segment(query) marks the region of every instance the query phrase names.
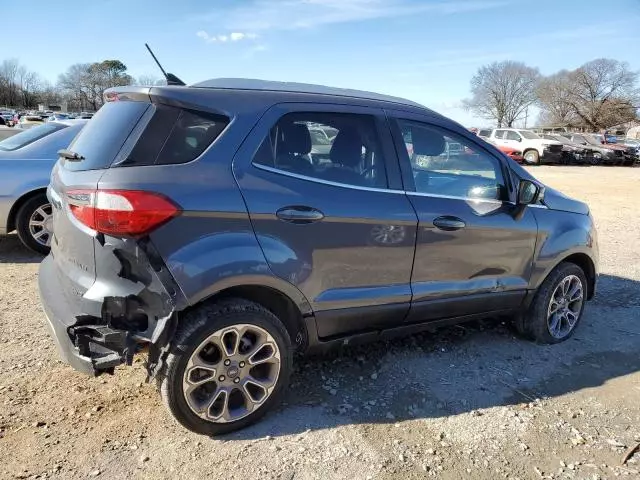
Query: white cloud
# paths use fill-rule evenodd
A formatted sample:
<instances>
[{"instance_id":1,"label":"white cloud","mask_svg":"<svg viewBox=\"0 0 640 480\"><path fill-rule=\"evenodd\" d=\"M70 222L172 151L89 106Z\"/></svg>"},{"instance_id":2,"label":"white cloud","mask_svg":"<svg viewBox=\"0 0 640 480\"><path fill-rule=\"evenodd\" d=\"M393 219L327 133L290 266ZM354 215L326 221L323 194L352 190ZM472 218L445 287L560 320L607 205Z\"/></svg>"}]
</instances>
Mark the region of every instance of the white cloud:
<instances>
[{"instance_id":1,"label":"white cloud","mask_svg":"<svg viewBox=\"0 0 640 480\"><path fill-rule=\"evenodd\" d=\"M246 31L261 32L272 29L284 30L310 28L331 24L363 21L391 17L406 16L429 12L434 14L447 15L491 9L507 5L511 0L440 0L436 1L414 0L283 0L279 1L267 0L255 0L251 2L239 3L227 10L222 17L219 10L198 17L197 20L213 22L221 28L234 31Z\"/></svg>"},{"instance_id":2,"label":"white cloud","mask_svg":"<svg viewBox=\"0 0 640 480\"><path fill-rule=\"evenodd\" d=\"M206 31L201 30L196 32L196 36L202 39L208 43L214 43L218 42L222 43L231 42L238 42L244 40L254 40L258 38L257 34L253 33L233 32L229 34L209 35Z\"/></svg>"}]
</instances>

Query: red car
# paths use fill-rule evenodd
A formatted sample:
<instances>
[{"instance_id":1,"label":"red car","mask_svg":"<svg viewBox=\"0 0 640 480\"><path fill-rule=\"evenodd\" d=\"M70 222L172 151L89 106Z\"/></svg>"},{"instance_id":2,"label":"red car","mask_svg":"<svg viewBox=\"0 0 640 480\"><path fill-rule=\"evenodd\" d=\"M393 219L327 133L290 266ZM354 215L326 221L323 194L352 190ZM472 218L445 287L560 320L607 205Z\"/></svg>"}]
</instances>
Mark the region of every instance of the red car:
<instances>
[{"instance_id":1,"label":"red car","mask_svg":"<svg viewBox=\"0 0 640 480\"><path fill-rule=\"evenodd\" d=\"M506 146L501 146L495 145L498 149L507 155L512 159L517 162L521 163L524 159L523 155L522 157L522 152L516 149Z\"/></svg>"}]
</instances>

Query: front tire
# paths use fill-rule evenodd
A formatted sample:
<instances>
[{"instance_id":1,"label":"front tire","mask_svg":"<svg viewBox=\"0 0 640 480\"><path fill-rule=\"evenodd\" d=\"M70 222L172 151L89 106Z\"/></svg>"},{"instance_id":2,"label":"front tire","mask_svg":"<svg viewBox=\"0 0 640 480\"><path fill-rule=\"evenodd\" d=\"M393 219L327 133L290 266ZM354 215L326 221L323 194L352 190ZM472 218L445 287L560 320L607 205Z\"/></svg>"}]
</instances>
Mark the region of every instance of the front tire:
<instances>
[{"instance_id":1,"label":"front tire","mask_svg":"<svg viewBox=\"0 0 640 480\"><path fill-rule=\"evenodd\" d=\"M524 162L529 165L534 165L539 164L539 155L537 151L535 150L528 150L524 152L523 156L524 158Z\"/></svg>"},{"instance_id":2,"label":"front tire","mask_svg":"<svg viewBox=\"0 0 640 480\"><path fill-rule=\"evenodd\" d=\"M160 386L161 396L172 414L181 425L194 432L211 436L223 434L243 428L254 423L277 404L287 385L292 368L292 345L287 330L275 315L258 304L240 299L233 299L219 303L202 306L187 313L181 320L166 361L166 372L161 375Z\"/></svg>"},{"instance_id":3,"label":"front tire","mask_svg":"<svg viewBox=\"0 0 640 480\"><path fill-rule=\"evenodd\" d=\"M526 312L516 319L516 327L521 334L539 343L552 344L567 340L574 332L582 316L587 295L587 283L585 274L580 267L572 263L565 262L557 266L548 276L539 288L531 304Z\"/></svg>"},{"instance_id":4,"label":"front tire","mask_svg":"<svg viewBox=\"0 0 640 480\"><path fill-rule=\"evenodd\" d=\"M18 236L23 244L32 250L43 255L49 254L52 237L52 207L44 193L40 193L29 199L21 206L17 213L16 220L16 229Z\"/></svg>"}]
</instances>

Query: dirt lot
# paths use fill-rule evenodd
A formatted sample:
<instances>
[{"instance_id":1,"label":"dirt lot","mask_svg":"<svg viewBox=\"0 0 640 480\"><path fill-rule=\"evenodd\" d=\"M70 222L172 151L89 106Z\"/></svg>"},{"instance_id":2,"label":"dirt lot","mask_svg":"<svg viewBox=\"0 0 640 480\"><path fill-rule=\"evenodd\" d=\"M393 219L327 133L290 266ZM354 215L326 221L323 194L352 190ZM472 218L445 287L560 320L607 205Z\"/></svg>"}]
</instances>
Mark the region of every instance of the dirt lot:
<instances>
[{"instance_id":1,"label":"dirt lot","mask_svg":"<svg viewBox=\"0 0 640 480\"><path fill-rule=\"evenodd\" d=\"M332 479L449 478L523 479L556 478L594 479L619 477L640 478L640 452L621 465L626 450L640 442L640 210L637 201L640 190L640 169L621 168L541 167L532 171L543 181L589 203L598 222L602 271L597 298L588 305L582 324L572 339L558 346L538 346L516 338L506 324L488 321L346 351L343 356L299 361L285 404L257 426L218 440L189 433L177 425L165 411L153 385L145 384L143 364L117 370L117 375L88 379L59 362L43 323L35 284L39 259L20 247L14 235L0 239L0 478L228 478Z\"/></svg>"}]
</instances>

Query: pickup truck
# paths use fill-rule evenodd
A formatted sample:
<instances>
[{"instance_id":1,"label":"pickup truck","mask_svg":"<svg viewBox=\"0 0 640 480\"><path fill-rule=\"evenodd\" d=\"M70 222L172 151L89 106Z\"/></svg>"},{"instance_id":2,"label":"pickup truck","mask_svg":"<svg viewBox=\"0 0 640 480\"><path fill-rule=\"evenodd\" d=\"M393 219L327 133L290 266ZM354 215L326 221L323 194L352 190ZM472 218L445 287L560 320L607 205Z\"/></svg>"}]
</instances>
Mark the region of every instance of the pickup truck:
<instances>
[{"instance_id":1,"label":"pickup truck","mask_svg":"<svg viewBox=\"0 0 640 480\"><path fill-rule=\"evenodd\" d=\"M506 146L521 151L526 164L539 164L543 162L548 163L559 163L562 159L563 151L563 147L561 143L557 141L542 138L535 133L524 129L506 128L493 129L488 140L498 146Z\"/></svg>"}]
</instances>

